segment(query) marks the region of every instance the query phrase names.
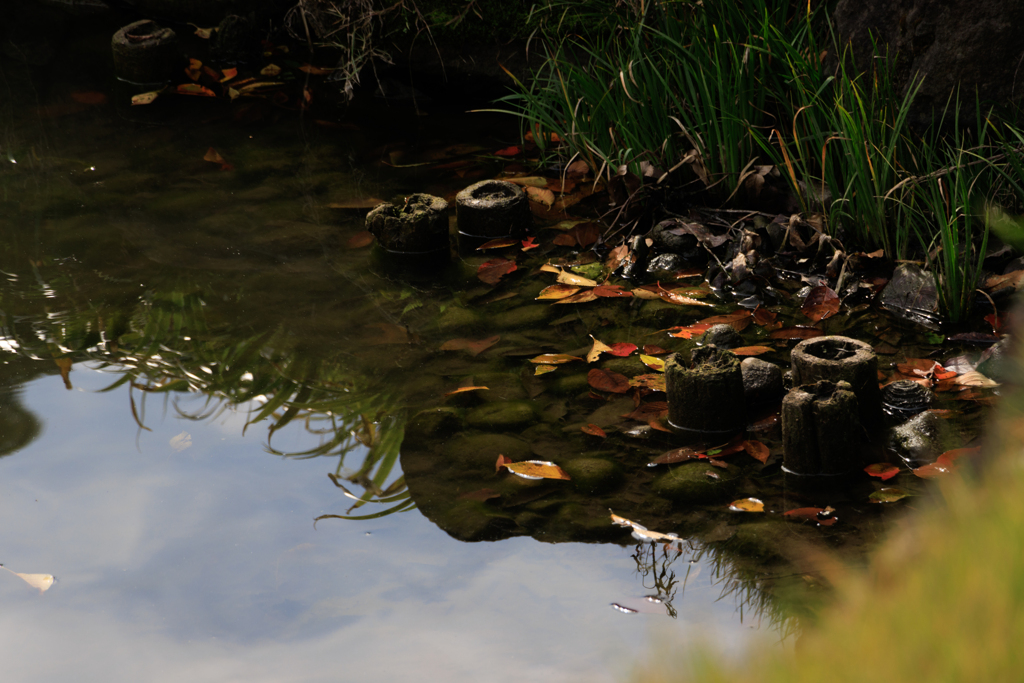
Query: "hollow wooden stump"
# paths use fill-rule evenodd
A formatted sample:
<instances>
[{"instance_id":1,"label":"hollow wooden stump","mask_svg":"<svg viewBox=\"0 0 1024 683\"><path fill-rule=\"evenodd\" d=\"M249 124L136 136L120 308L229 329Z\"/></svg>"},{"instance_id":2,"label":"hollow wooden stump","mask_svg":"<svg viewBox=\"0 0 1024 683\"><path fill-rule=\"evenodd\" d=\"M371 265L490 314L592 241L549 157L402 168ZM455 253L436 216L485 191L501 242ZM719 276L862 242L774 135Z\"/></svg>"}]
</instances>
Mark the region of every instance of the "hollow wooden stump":
<instances>
[{"instance_id":1,"label":"hollow wooden stump","mask_svg":"<svg viewBox=\"0 0 1024 683\"><path fill-rule=\"evenodd\" d=\"M823 380L834 383L847 382L856 396L862 426L873 434L880 430L882 417L881 394L878 385L877 360L873 351L868 344L842 336L824 336L803 341L795 346L791 354L792 376L792 386L810 385Z\"/></svg>"},{"instance_id":2,"label":"hollow wooden stump","mask_svg":"<svg viewBox=\"0 0 1024 683\"><path fill-rule=\"evenodd\" d=\"M532 220L527 197L520 187L510 182L498 180L486 180L474 184L459 192L456 197L456 215L459 234L470 238L491 239L506 237L520 238L524 235Z\"/></svg>"},{"instance_id":3,"label":"hollow wooden stump","mask_svg":"<svg viewBox=\"0 0 1024 683\"><path fill-rule=\"evenodd\" d=\"M692 367L685 366L677 353L669 357L665 365L666 387L668 403L668 423L677 429L706 434L726 434L742 430L746 423L744 392L740 360L731 352L710 345L695 349L692 354Z\"/></svg>"},{"instance_id":4,"label":"hollow wooden stump","mask_svg":"<svg viewBox=\"0 0 1024 683\"><path fill-rule=\"evenodd\" d=\"M783 466L787 472L800 475L844 475L861 467L865 446L864 431L859 419L858 400L849 383L844 381L832 382L822 380L813 384L796 387L787 394L782 403L782 424L784 455Z\"/></svg>"},{"instance_id":5,"label":"hollow wooden stump","mask_svg":"<svg viewBox=\"0 0 1024 683\"><path fill-rule=\"evenodd\" d=\"M160 26L149 20L140 20L123 27L114 34L111 44L115 75L118 79L135 84L152 84L165 82L176 75L180 76L180 69L186 63L174 31Z\"/></svg>"}]
</instances>

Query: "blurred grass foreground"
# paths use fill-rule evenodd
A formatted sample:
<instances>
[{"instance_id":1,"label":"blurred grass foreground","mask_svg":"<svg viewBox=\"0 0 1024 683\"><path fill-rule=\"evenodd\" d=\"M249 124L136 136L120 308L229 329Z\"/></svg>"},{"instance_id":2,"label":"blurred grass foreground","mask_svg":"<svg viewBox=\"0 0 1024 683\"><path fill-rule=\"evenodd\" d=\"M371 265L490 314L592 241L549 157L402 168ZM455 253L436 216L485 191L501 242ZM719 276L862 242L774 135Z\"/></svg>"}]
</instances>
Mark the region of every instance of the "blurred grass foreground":
<instances>
[{"instance_id":1,"label":"blurred grass foreground","mask_svg":"<svg viewBox=\"0 0 1024 683\"><path fill-rule=\"evenodd\" d=\"M690 650L684 663L653 657L633 675L637 682L700 681L813 683L850 681L983 682L1024 680L1024 360L1024 348L1015 343L1013 377L988 428L984 448L972 465L950 473L937 485L934 496L900 524L878 550L866 572L832 566L823 558L821 570L836 586L834 602L803 633L790 652L777 647L756 649L742 661L726 662L705 648L695 658ZM1021 334L1023 305L1017 301L1015 338Z\"/></svg>"}]
</instances>

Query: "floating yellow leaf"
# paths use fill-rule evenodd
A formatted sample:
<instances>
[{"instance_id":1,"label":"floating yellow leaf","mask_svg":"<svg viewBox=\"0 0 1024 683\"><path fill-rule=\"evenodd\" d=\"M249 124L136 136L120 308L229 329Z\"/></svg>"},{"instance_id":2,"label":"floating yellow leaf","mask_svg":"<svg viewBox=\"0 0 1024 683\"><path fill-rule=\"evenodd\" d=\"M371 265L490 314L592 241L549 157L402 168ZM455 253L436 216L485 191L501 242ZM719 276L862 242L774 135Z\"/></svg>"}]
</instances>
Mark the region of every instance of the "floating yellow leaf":
<instances>
[{"instance_id":1,"label":"floating yellow leaf","mask_svg":"<svg viewBox=\"0 0 1024 683\"><path fill-rule=\"evenodd\" d=\"M580 291L580 287L564 284L556 284L544 288L539 294L536 300L563 299L572 295Z\"/></svg>"},{"instance_id":2,"label":"floating yellow leaf","mask_svg":"<svg viewBox=\"0 0 1024 683\"><path fill-rule=\"evenodd\" d=\"M234 78L237 74L237 68L229 68L222 71L223 76L219 81L223 83L228 81Z\"/></svg>"},{"instance_id":3,"label":"floating yellow leaf","mask_svg":"<svg viewBox=\"0 0 1024 683\"><path fill-rule=\"evenodd\" d=\"M559 272L556 282L563 284L567 284L588 287L595 287L599 284L591 279L587 278L565 271L559 271Z\"/></svg>"},{"instance_id":4,"label":"floating yellow leaf","mask_svg":"<svg viewBox=\"0 0 1024 683\"><path fill-rule=\"evenodd\" d=\"M729 507L729 511L740 512L764 512L764 505L761 500L754 498L746 498L732 502Z\"/></svg>"},{"instance_id":5,"label":"floating yellow leaf","mask_svg":"<svg viewBox=\"0 0 1024 683\"><path fill-rule=\"evenodd\" d=\"M530 460L517 462L513 462L504 455L499 455L496 464L496 469L505 468L518 476L529 479L547 479L570 480L571 478L568 474L554 463L549 461Z\"/></svg>"},{"instance_id":6,"label":"floating yellow leaf","mask_svg":"<svg viewBox=\"0 0 1024 683\"><path fill-rule=\"evenodd\" d=\"M598 340L591 335L592 339L594 339L594 343L592 348L586 358L587 362L590 363L596 362L599 358L601 353L611 351L611 347Z\"/></svg>"},{"instance_id":7,"label":"floating yellow leaf","mask_svg":"<svg viewBox=\"0 0 1024 683\"><path fill-rule=\"evenodd\" d=\"M216 97L216 93L209 89L197 83L189 83L178 85L176 89L177 94L187 95L209 97Z\"/></svg>"},{"instance_id":8,"label":"floating yellow leaf","mask_svg":"<svg viewBox=\"0 0 1024 683\"><path fill-rule=\"evenodd\" d=\"M552 372L556 370L556 366L552 365L539 365L535 368L534 375L541 375L546 374Z\"/></svg>"},{"instance_id":9,"label":"floating yellow leaf","mask_svg":"<svg viewBox=\"0 0 1024 683\"><path fill-rule=\"evenodd\" d=\"M461 387L455 390L445 393L444 396L447 397L458 394L480 390L489 390L489 387L483 386L469 386L467 387Z\"/></svg>"},{"instance_id":10,"label":"floating yellow leaf","mask_svg":"<svg viewBox=\"0 0 1024 683\"><path fill-rule=\"evenodd\" d=\"M553 302L556 304L571 304L584 303L596 300L598 298L593 289L586 289L577 293Z\"/></svg>"},{"instance_id":11,"label":"floating yellow leaf","mask_svg":"<svg viewBox=\"0 0 1024 683\"><path fill-rule=\"evenodd\" d=\"M664 360L653 356L641 354L640 359L647 367L658 372L665 372L665 362Z\"/></svg>"},{"instance_id":12,"label":"floating yellow leaf","mask_svg":"<svg viewBox=\"0 0 1024 683\"><path fill-rule=\"evenodd\" d=\"M273 77L279 75L281 71L280 67L274 64L270 64L260 70L260 74L264 76Z\"/></svg>"},{"instance_id":13,"label":"floating yellow leaf","mask_svg":"<svg viewBox=\"0 0 1024 683\"><path fill-rule=\"evenodd\" d=\"M49 574L27 574L15 572L0 564L3 569L20 578L34 588L37 588L41 594L50 588L54 582L54 577Z\"/></svg>"},{"instance_id":14,"label":"floating yellow leaf","mask_svg":"<svg viewBox=\"0 0 1024 683\"><path fill-rule=\"evenodd\" d=\"M554 365L583 360L582 358L565 354L543 354L529 360L531 363L539 364Z\"/></svg>"},{"instance_id":15,"label":"floating yellow leaf","mask_svg":"<svg viewBox=\"0 0 1024 683\"><path fill-rule=\"evenodd\" d=\"M152 103L159 95L161 91L152 91L143 93L132 96L131 103L133 106L138 105L146 105Z\"/></svg>"}]
</instances>

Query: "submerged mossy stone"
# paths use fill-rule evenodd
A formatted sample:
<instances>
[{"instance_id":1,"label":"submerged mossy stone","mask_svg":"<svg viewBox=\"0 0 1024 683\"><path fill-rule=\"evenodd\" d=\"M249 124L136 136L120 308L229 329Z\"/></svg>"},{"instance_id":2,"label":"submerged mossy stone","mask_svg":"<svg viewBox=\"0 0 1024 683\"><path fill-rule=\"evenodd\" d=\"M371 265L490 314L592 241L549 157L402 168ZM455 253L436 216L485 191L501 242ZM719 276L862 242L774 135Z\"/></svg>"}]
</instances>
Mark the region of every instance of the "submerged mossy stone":
<instances>
[{"instance_id":1,"label":"submerged mossy stone","mask_svg":"<svg viewBox=\"0 0 1024 683\"><path fill-rule=\"evenodd\" d=\"M755 513L736 513L737 526L732 527L733 533L730 539L725 542L725 547L731 552L760 561L770 561L784 558L783 548L793 543L794 536L792 523L780 518L774 518Z\"/></svg>"},{"instance_id":2,"label":"submerged mossy stone","mask_svg":"<svg viewBox=\"0 0 1024 683\"><path fill-rule=\"evenodd\" d=\"M998 382L1004 383L1013 380L1016 364L1010 351L1011 337L1007 336L988 349L982 357L984 359L977 365L977 371Z\"/></svg>"},{"instance_id":3,"label":"submerged mossy stone","mask_svg":"<svg viewBox=\"0 0 1024 683\"><path fill-rule=\"evenodd\" d=\"M461 501L433 519L441 529L458 540L467 541L495 540L507 537L516 525L514 519L483 503L472 501Z\"/></svg>"},{"instance_id":4,"label":"submerged mossy stone","mask_svg":"<svg viewBox=\"0 0 1024 683\"><path fill-rule=\"evenodd\" d=\"M504 430L524 427L536 421L537 417L533 404L527 401L506 401L486 404L469 411L466 416L466 421L470 426L483 430Z\"/></svg>"},{"instance_id":5,"label":"submerged mossy stone","mask_svg":"<svg viewBox=\"0 0 1024 683\"><path fill-rule=\"evenodd\" d=\"M437 331L442 334L446 334L475 327L480 325L482 321L481 315L474 311L455 305L449 305L437 318L435 323Z\"/></svg>"},{"instance_id":6,"label":"submerged mossy stone","mask_svg":"<svg viewBox=\"0 0 1024 683\"><path fill-rule=\"evenodd\" d=\"M604 493L615 488L623 481L621 469L616 462L597 458L578 458L561 464L562 469L570 476L574 487L581 493L590 494Z\"/></svg>"},{"instance_id":7,"label":"submerged mossy stone","mask_svg":"<svg viewBox=\"0 0 1024 683\"><path fill-rule=\"evenodd\" d=\"M540 304L527 304L494 314L490 319L494 328L499 330L518 329L532 327L548 320L552 315L554 306Z\"/></svg>"},{"instance_id":8,"label":"submerged mossy stone","mask_svg":"<svg viewBox=\"0 0 1024 683\"><path fill-rule=\"evenodd\" d=\"M589 386L587 373L575 373L559 375L560 368L549 374L542 376L547 391L556 395L575 395L588 390Z\"/></svg>"},{"instance_id":9,"label":"submerged mossy stone","mask_svg":"<svg viewBox=\"0 0 1024 683\"><path fill-rule=\"evenodd\" d=\"M465 422L457 409L445 407L440 407L422 411L413 416L406 426L403 444L408 446L419 445L431 440L443 438L461 429Z\"/></svg>"},{"instance_id":10,"label":"submerged mossy stone","mask_svg":"<svg viewBox=\"0 0 1024 683\"><path fill-rule=\"evenodd\" d=\"M533 459L533 452L529 443L524 440L511 435L503 434L485 433L487 434L460 434L453 437L444 444L443 451L445 457L458 463L494 467L499 455L504 455L515 461Z\"/></svg>"},{"instance_id":11,"label":"submerged mossy stone","mask_svg":"<svg viewBox=\"0 0 1024 683\"><path fill-rule=\"evenodd\" d=\"M655 479L650 486L653 492L669 500L687 503L708 503L728 497L735 489L737 475L705 463L696 462L683 464L672 468L669 472Z\"/></svg>"},{"instance_id":12,"label":"submerged mossy stone","mask_svg":"<svg viewBox=\"0 0 1024 683\"><path fill-rule=\"evenodd\" d=\"M665 363L665 373L669 424L675 428L692 432L710 434L723 434L742 430L746 422L746 410L742 374L739 359L729 351L712 346L703 346L692 351L692 367L685 366L679 353L671 355Z\"/></svg>"}]
</instances>

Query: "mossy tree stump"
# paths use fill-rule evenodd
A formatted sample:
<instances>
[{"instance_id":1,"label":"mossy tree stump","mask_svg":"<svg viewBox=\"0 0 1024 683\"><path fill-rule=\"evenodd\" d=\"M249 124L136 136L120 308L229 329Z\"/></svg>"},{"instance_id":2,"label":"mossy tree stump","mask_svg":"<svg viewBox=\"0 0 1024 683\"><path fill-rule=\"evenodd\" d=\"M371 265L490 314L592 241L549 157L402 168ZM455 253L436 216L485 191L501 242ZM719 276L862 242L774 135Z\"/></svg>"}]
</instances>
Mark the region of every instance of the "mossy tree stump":
<instances>
[{"instance_id":1,"label":"mossy tree stump","mask_svg":"<svg viewBox=\"0 0 1024 683\"><path fill-rule=\"evenodd\" d=\"M849 383L844 381L834 382L823 380L813 384L796 387L787 394L782 403L782 424L784 455L783 466L787 472L800 475L836 475L845 474L861 467L863 455L866 451L865 434L859 418L858 400Z\"/></svg>"},{"instance_id":2,"label":"mossy tree stump","mask_svg":"<svg viewBox=\"0 0 1024 683\"><path fill-rule=\"evenodd\" d=\"M729 351L709 345L694 350L692 354L692 366L687 367L678 353L670 356L665 365L666 387L668 402L668 421L672 427L687 431L708 434L726 434L742 430L746 423L746 412L740 359Z\"/></svg>"},{"instance_id":3,"label":"mossy tree stump","mask_svg":"<svg viewBox=\"0 0 1024 683\"><path fill-rule=\"evenodd\" d=\"M448 258L450 249L449 230L447 211L448 204L444 199L427 194L419 193L409 196L404 204L400 206L389 203L380 204L366 216L366 228L376 238L379 245L388 252L399 254L428 255L435 254Z\"/></svg>"},{"instance_id":4,"label":"mossy tree stump","mask_svg":"<svg viewBox=\"0 0 1024 683\"><path fill-rule=\"evenodd\" d=\"M111 44L115 75L118 79L134 84L152 84L165 82L176 75L180 75L180 70L186 62L174 31L160 26L151 20L140 20L122 27L113 36Z\"/></svg>"},{"instance_id":5,"label":"mossy tree stump","mask_svg":"<svg viewBox=\"0 0 1024 683\"><path fill-rule=\"evenodd\" d=\"M881 426L882 415L881 394L878 385L878 375L877 360L872 349L868 344L844 336L824 336L803 341L795 346L791 354L792 376L792 386L810 385L823 380L834 383L847 382L856 396L860 414L860 423L872 434L877 433Z\"/></svg>"}]
</instances>

